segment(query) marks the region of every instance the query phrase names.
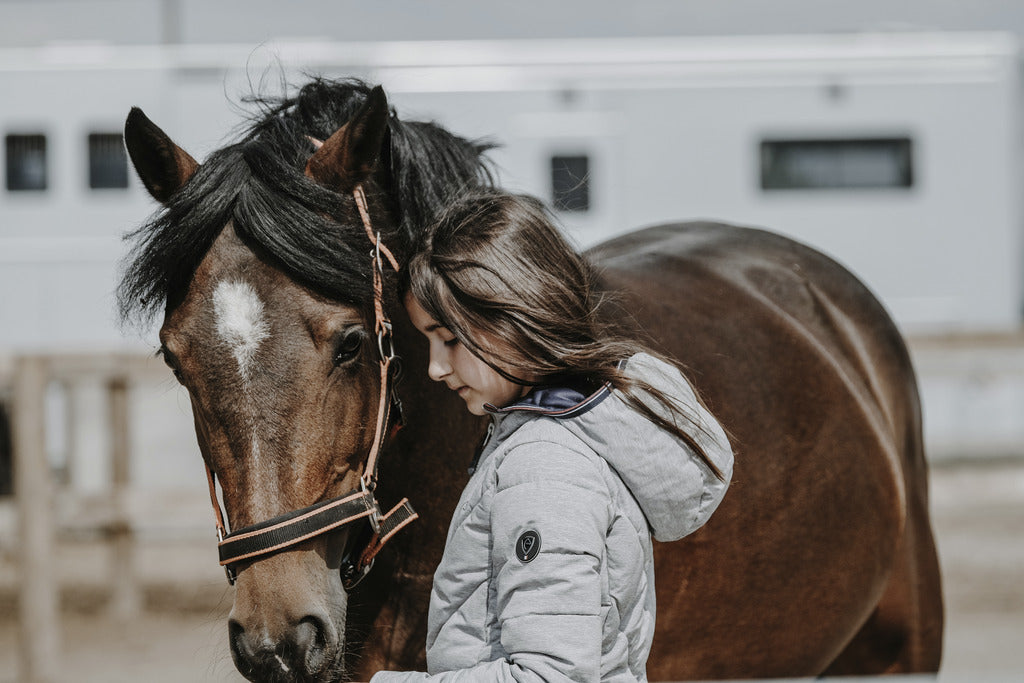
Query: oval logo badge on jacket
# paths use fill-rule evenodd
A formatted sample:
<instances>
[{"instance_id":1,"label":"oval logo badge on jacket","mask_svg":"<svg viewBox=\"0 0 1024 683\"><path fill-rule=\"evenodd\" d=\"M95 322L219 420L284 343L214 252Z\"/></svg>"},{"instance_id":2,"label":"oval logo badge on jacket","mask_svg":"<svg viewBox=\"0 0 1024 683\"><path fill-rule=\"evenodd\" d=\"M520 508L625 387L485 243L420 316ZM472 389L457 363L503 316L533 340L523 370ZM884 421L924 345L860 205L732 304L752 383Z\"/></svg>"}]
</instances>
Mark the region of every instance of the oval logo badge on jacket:
<instances>
[{"instance_id":1,"label":"oval logo badge on jacket","mask_svg":"<svg viewBox=\"0 0 1024 683\"><path fill-rule=\"evenodd\" d=\"M515 549L515 553L518 559L524 563L527 563L533 560L539 552L541 544L541 539L538 532L532 529L524 532L520 535L516 542Z\"/></svg>"}]
</instances>

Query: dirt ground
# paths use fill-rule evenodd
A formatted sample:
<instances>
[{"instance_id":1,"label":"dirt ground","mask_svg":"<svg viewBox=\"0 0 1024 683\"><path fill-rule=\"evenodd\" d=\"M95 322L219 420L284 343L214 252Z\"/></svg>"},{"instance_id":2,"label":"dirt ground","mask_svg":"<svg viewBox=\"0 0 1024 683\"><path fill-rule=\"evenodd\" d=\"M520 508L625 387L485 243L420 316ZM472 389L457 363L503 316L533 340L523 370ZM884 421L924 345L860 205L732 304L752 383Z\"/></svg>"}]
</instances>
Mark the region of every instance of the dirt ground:
<instances>
[{"instance_id":1,"label":"dirt ground","mask_svg":"<svg viewBox=\"0 0 1024 683\"><path fill-rule=\"evenodd\" d=\"M106 555L93 544L61 543L59 562L64 589L60 664L65 680L84 683L242 682L231 661L226 642L226 616L230 607L231 591L213 560L213 542L182 539L139 549L140 572L147 578L144 615L124 624L106 616L104 587L81 577L105 577ZM947 606L945 659L938 681L1005 683L1024 680L1024 463L992 463L980 465L943 465L932 470L933 515L943 567ZM0 683L18 682L18 631L15 613L13 557L0 556Z\"/></svg>"}]
</instances>

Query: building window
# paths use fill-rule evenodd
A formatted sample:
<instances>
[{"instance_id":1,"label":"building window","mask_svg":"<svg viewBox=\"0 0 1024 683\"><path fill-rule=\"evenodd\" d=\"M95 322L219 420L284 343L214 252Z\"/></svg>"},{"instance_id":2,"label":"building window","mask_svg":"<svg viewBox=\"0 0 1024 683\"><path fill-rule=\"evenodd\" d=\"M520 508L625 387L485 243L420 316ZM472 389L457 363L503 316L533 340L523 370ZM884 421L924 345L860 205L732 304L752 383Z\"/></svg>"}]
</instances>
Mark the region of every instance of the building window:
<instances>
[{"instance_id":1,"label":"building window","mask_svg":"<svg viewBox=\"0 0 1024 683\"><path fill-rule=\"evenodd\" d=\"M551 157L551 174L552 204L556 210L571 212L586 212L590 209L589 176L589 157L585 155L577 155L567 156L557 155Z\"/></svg>"},{"instance_id":2,"label":"building window","mask_svg":"<svg viewBox=\"0 0 1024 683\"><path fill-rule=\"evenodd\" d=\"M7 135L5 140L6 152L6 188L10 191L39 191L46 190L47 186L46 136L41 134L31 134L29 135Z\"/></svg>"},{"instance_id":3,"label":"building window","mask_svg":"<svg viewBox=\"0 0 1024 683\"><path fill-rule=\"evenodd\" d=\"M910 188L913 184L912 141L906 137L893 138L880 138L765 140L760 145L760 179L762 190L823 189L863 189Z\"/></svg>"},{"instance_id":4,"label":"building window","mask_svg":"<svg viewBox=\"0 0 1024 683\"><path fill-rule=\"evenodd\" d=\"M93 133L88 135L89 167L89 188L94 189L102 189L109 188L122 189L128 187L128 176L127 159L121 133Z\"/></svg>"}]
</instances>

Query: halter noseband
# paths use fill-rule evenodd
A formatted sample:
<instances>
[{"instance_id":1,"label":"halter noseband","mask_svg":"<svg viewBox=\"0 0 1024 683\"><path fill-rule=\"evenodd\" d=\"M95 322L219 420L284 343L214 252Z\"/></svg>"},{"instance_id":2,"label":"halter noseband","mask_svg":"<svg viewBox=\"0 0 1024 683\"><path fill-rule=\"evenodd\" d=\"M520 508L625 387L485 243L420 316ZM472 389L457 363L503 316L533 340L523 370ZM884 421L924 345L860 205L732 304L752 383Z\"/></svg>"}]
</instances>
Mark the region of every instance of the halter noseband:
<instances>
[{"instance_id":1,"label":"halter noseband","mask_svg":"<svg viewBox=\"0 0 1024 683\"><path fill-rule=\"evenodd\" d=\"M206 467L211 499L215 513L220 563L225 569L229 583L235 584L235 563L275 553L317 536L363 519L368 521L354 543L348 542L349 550L342 559L341 574L346 591L352 589L369 571L377 554L395 533L418 517L406 497L383 516L374 494L377 481L378 460L393 406L398 414L395 430L402 424L401 405L394 391L393 383L396 366L391 324L383 307L383 282L384 258L397 273L399 269L397 261L372 228L365 194L361 185L356 185L353 194L363 224L372 245L375 329L380 368L380 391L374 437L358 487L340 496L228 533L216 491L215 475L207 461Z\"/></svg>"}]
</instances>

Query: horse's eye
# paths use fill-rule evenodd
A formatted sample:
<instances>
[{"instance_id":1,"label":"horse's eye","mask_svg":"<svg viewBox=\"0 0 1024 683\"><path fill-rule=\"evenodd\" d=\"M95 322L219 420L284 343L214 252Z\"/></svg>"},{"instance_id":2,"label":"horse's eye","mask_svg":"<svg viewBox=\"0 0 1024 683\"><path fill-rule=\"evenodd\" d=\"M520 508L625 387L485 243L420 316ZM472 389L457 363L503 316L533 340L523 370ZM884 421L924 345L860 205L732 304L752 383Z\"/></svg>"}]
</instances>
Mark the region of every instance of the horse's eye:
<instances>
[{"instance_id":1,"label":"horse's eye","mask_svg":"<svg viewBox=\"0 0 1024 683\"><path fill-rule=\"evenodd\" d=\"M365 330L361 327L356 327L348 329L342 334L336 346L333 361L335 365L341 365L349 363L355 360L359 354L367 337Z\"/></svg>"},{"instance_id":2,"label":"horse's eye","mask_svg":"<svg viewBox=\"0 0 1024 683\"><path fill-rule=\"evenodd\" d=\"M172 373L179 384L183 384L182 374L177 362L176 357L169 351L163 346L158 352Z\"/></svg>"}]
</instances>

